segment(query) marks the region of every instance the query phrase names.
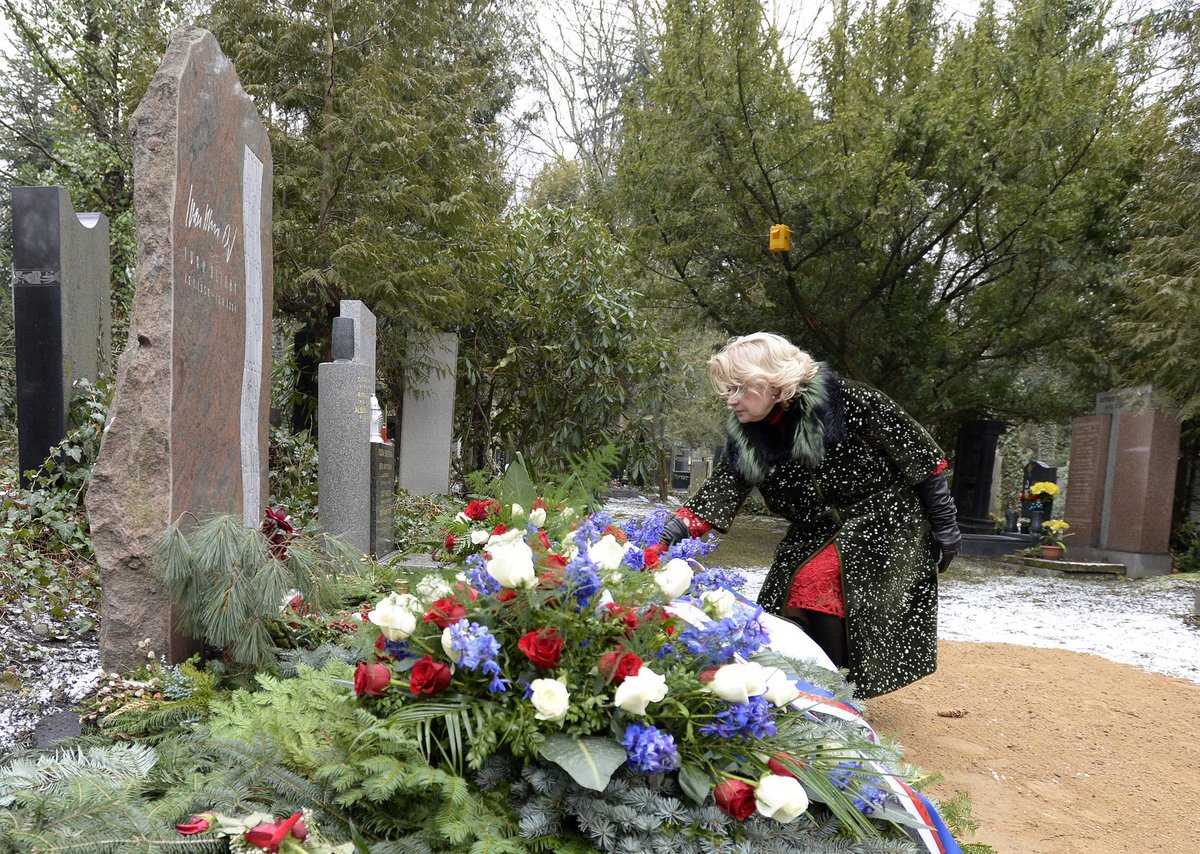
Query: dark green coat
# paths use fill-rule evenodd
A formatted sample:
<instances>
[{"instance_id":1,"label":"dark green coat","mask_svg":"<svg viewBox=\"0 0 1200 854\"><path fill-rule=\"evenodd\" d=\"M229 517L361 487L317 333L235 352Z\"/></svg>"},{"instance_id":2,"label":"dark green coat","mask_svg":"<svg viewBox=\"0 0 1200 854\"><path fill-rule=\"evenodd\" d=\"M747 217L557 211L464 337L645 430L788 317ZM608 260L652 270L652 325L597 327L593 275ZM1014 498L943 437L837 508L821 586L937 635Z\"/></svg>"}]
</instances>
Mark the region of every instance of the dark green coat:
<instances>
[{"instance_id":1,"label":"dark green coat","mask_svg":"<svg viewBox=\"0 0 1200 854\"><path fill-rule=\"evenodd\" d=\"M840 556L851 677L861 698L891 692L936 670L937 562L930 526L914 486L933 474L943 454L921 425L875 388L843 380L823 366L802 396L784 414L784 429L759 423L742 425L730 413L726 451L713 473L685 506L721 532L727 531L745 498L756 485L768 507L791 522L758 598L764 609L777 614L786 604L796 570L832 540Z\"/></svg>"}]
</instances>

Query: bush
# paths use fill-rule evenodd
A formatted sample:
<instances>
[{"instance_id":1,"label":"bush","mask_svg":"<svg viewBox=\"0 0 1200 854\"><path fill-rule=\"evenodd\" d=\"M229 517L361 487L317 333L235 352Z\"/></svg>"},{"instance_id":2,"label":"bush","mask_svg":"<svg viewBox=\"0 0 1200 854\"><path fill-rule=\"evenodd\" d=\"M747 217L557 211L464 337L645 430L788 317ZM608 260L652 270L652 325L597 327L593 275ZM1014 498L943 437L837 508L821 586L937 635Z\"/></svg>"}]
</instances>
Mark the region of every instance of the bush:
<instances>
[{"instance_id":1,"label":"bush","mask_svg":"<svg viewBox=\"0 0 1200 854\"><path fill-rule=\"evenodd\" d=\"M1190 520L1179 524L1173 529L1170 545L1170 549L1174 557L1174 569L1179 572L1200 572L1200 523Z\"/></svg>"}]
</instances>

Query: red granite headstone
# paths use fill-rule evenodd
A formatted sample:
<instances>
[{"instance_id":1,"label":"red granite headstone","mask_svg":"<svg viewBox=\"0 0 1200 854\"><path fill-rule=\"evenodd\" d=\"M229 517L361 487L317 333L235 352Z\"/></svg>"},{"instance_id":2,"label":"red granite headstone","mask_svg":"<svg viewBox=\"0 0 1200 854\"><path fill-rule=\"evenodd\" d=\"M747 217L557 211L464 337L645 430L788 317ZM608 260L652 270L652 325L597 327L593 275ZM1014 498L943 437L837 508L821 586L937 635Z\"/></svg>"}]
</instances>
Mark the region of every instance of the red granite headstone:
<instances>
[{"instance_id":1,"label":"red granite headstone","mask_svg":"<svg viewBox=\"0 0 1200 854\"><path fill-rule=\"evenodd\" d=\"M164 59L131 121L138 245L138 276L127 349L120 358L113 406L88 496L89 517L102 579L101 657L104 668L124 667L140 659L136 643L149 637L152 649L175 661L189 654L195 644L178 634L168 598L156 574L154 540L174 520L232 513L254 526L261 517L266 490L272 296L271 211L271 153L267 133L254 105L210 32L185 26L173 32Z\"/></svg>"}]
</instances>

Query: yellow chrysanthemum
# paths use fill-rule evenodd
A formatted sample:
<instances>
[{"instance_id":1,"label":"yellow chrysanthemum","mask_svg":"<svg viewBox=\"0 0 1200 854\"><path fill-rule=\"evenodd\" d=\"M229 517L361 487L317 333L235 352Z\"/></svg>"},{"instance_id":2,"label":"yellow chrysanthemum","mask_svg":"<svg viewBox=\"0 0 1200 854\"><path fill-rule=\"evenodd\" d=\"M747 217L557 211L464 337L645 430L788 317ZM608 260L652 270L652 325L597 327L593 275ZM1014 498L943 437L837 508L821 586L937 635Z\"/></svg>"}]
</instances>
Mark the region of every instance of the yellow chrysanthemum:
<instances>
[{"instance_id":1,"label":"yellow chrysanthemum","mask_svg":"<svg viewBox=\"0 0 1200 854\"><path fill-rule=\"evenodd\" d=\"M1058 486L1052 482L1037 482L1030 487L1030 492L1036 495L1043 495L1051 499L1058 494L1060 490Z\"/></svg>"}]
</instances>

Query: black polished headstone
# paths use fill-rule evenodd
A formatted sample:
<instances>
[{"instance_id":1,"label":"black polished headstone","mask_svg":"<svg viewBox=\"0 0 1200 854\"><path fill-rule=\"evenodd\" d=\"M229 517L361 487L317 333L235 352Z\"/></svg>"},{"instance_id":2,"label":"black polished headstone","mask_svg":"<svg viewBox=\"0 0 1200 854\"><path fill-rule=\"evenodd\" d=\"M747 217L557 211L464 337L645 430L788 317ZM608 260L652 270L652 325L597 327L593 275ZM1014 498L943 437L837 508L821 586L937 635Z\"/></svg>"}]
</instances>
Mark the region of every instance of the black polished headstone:
<instances>
[{"instance_id":1,"label":"black polished headstone","mask_svg":"<svg viewBox=\"0 0 1200 854\"><path fill-rule=\"evenodd\" d=\"M331 347L333 361L346 361L353 360L355 355L355 340L354 319L350 317L338 317L332 319L332 343Z\"/></svg>"},{"instance_id":2,"label":"black polished headstone","mask_svg":"<svg viewBox=\"0 0 1200 854\"><path fill-rule=\"evenodd\" d=\"M72 384L83 377L94 381L107 371L110 345L110 264L108 219L99 213L76 214L66 191L60 187L25 187L12 189L13 237L13 303L15 330L18 448L18 463L21 473L41 467L53 447L65 437Z\"/></svg>"},{"instance_id":3,"label":"black polished headstone","mask_svg":"<svg viewBox=\"0 0 1200 854\"><path fill-rule=\"evenodd\" d=\"M1050 466L1040 461L1031 461L1023 467L1022 495L1030 495L1030 489L1033 484L1041 482L1049 482L1057 484L1057 468ZM1052 511L1054 502L1053 498L1041 502L1040 507L1043 522L1052 518ZM1035 502L1027 501L1021 501L1022 516L1028 518Z\"/></svg>"},{"instance_id":4,"label":"black polished headstone","mask_svg":"<svg viewBox=\"0 0 1200 854\"><path fill-rule=\"evenodd\" d=\"M997 441L1007 428L1006 422L994 420L978 420L964 423L960 429L956 449L952 493L958 513L958 524L963 533L992 534L995 530L995 522L989 518L990 502Z\"/></svg>"},{"instance_id":5,"label":"black polished headstone","mask_svg":"<svg viewBox=\"0 0 1200 854\"><path fill-rule=\"evenodd\" d=\"M378 557L383 557L394 549L395 486L396 482L394 445L390 443L370 442L371 463L370 510L370 553Z\"/></svg>"}]
</instances>

